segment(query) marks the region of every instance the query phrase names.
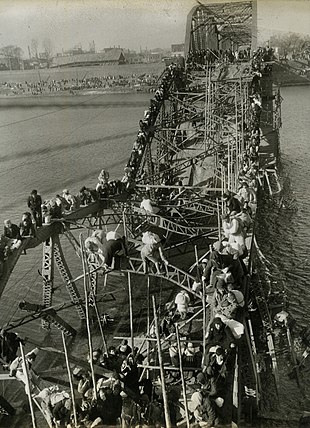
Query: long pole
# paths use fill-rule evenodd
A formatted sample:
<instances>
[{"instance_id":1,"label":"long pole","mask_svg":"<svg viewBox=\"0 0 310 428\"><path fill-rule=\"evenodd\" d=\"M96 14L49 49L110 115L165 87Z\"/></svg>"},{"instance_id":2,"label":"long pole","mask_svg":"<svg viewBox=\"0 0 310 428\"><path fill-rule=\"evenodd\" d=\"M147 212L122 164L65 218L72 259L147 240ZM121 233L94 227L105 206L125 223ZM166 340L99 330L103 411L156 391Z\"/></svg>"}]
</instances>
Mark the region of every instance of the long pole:
<instances>
[{"instance_id":1,"label":"long pole","mask_svg":"<svg viewBox=\"0 0 310 428\"><path fill-rule=\"evenodd\" d=\"M132 351L134 348L134 341L133 322L133 313L132 298L131 279L131 275L129 271L127 275L128 277L128 289L129 303L129 307L130 325L130 331L131 341L131 345Z\"/></svg>"},{"instance_id":2,"label":"long pole","mask_svg":"<svg viewBox=\"0 0 310 428\"><path fill-rule=\"evenodd\" d=\"M188 410L187 399L186 390L186 386L184 377L183 366L182 357L181 346L178 323L175 324L176 334L177 344L178 348L179 360L180 373L181 375L182 387L184 403L186 419L187 427L189 428L190 426L190 422Z\"/></svg>"},{"instance_id":3,"label":"long pole","mask_svg":"<svg viewBox=\"0 0 310 428\"><path fill-rule=\"evenodd\" d=\"M150 278L148 274L147 276L147 336L149 336L150 332ZM150 343L148 339L147 344L147 365L149 365L149 361L150 361L149 357L150 351ZM149 379L149 370L147 370L147 376Z\"/></svg>"},{"instance_id":4,"label":"long pole","mask_svg":"<svg viewBox=\"0 0 310 428\"><path fill-rule=\"evenodd\" d=\"M160 372L162 391L163 395L164 409L165 416L166 428L171 428L170 414L169 409L166 388L165 381L164 368L162 358L161 348L161 344L159 332L159 328L157 314L156 309L155 296L152 296L153 307L155 326L156 335L158 351L158 357L160 368Z\"/></svg>"},{"instance_id":5,"label":"long pole","mask_svg":"<svg viewBox=\"0 0 310 428\"><path fill-rule=\"evenodd\" d=\"M20 349L22 360L23 372L25 376L25 387L29 402L30 409L31 413L32 423L33 428L37 428L35 417L32 399L31 393L29 376L28 369L28 365L25 356L22 343L20 343Z\"/></svg>"},{"instance_id":6,"label":"long pole","mask_svg":"<svg viewBox=\"0 0 310 428\"><path fill-rule=\"evenodd\" d=\"M93 306L95 310L98 322L101 335L103 344L104 352L106 353L108 352L106 339L105 336L102 323L98 309L97 303L96 301L96 297L93 293ZM106 274L105 276L107 276Z\"/></svg>"},{"instance_id":7,"label":"long pole","mask_svg":"<svg viewBox=\"0 0 310 428\"><path fill-rule=\"evenodd\" d=\"M93 362L93 351L91 335L89 317L89 310L88 287L88 282L87 271L84 246L82 238L82 233L80 236L80 242L82 261L84 277L84 286L85 304L85 308L86 322L88 338L89 356L89 361L91 372L93 387L93 395L96 400L97 398L96 383Z\"/></svg>"},{"instance_id":8,"label":"long pole","mask_svg":"<svg viewBox=\"0 0 310 428\"><path fill-rule=\"evenodd\" d=\"M73 385L72 378L69 361L68 356L67 347L65 339L64 333L62 330L62 338L65 356L66 363L68 375L69 383L70 383L70 387L72 402L73 413L74 419L74 423L76 427L77 425L77 415L75 402L75 398Z\"/></svg>"},{"instance_id":9,"label":"long pole","mask_svg":"<svg viewBox=\"0 0 310 428\"><path fill-rule=\"evenodd\" d=\"M124 235L126 239L127 237L127 229L126 220L125 209L124 207L122 215L123 219L123 223Z\"/></svg>"},{"instance_id":10,"label":"long pole","mask_svg":"<svg viewBox=\"0 0 310 428\"><path fill-rule=\"evenodd\" d=\"M218 237L220 241L221 239L221 227L220 214L220 210L219 201L217 197L216 199L217 208L217 212L218 228Z\"/></svg>"},{"instance_id":11,"label":"long pole","mask_svg":"<svg viewBox=\"0 0 310 428\"><path fill-rule=\"evenodd\" d=\"M228 142L228 148L227 146L228 154L228 170L227 183L227 187L230 191L232 189L231 182L230 184L231 177L230 173L231 167L230 148L230 142Z\"/></svg>"},{"instance_id":12,"label":"long pole","mask_svg":"<svg viewBox=\"0 0 310 428\"><path fill-rule=\"evenodd\" d=\"M206 312L206 288L204 283L203 285L202 295L203 311L203 357L202 355L203 360L201 361L205 361L206 340L206 331L207 327Z\"/></svg>"},{"instance_id":13,"label":"long pole","mask_svg":"<svg viewBox=\"0 0 310 428\"><path fill-rule=\"evenodd\" d=\"M198 252L197 245L194 246L195 256L196 264L197 270L198 268L199 261Z\"/></svg>"}]
</instances>

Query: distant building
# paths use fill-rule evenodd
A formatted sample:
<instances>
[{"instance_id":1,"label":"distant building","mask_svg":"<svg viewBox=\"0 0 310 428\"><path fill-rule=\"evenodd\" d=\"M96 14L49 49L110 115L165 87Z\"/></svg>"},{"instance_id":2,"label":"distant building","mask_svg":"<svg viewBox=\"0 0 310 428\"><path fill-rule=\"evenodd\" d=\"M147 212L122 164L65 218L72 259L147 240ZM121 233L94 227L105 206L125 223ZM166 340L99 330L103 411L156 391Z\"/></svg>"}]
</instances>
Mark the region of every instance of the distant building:
<instances>
[{"instance_id":1,"label":"distant building","mask_svg":"<svg viewBox=\"0 0 310 428\"><path fill-rule=\"evenodd\" d=\"M103 52L95 53L87 53L77 54L66 56L58 56L54 57L51 66L52 68L59 67L68 67L93 65L114 64L124 64L126 61L126 59L122 49L114 48L110 48L112 49L107 49Z\"/></svg>"}]
</instances>

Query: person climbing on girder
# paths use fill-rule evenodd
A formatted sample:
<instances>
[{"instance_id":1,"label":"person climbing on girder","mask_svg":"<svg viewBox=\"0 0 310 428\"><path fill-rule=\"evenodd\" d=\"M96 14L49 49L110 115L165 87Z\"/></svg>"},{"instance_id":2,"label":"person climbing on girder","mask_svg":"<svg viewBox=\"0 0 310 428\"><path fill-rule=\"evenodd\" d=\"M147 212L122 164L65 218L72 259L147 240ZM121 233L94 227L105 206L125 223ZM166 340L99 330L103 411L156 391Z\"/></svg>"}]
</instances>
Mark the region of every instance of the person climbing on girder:
<instances>
[{"instance_id":1,"label":"person climbing on girder","mask_svg":"<svg viewBox=\"0 0 310 428\"><path fill-rule=\"evenodd\" d=\"M9 366L10 372L9 376L14 377L19 381L25 383L25 388L26 394L30 394L27 386L27 380L23 365L23 361L22 357L16 357ZM36 358L39 351L39 348L35 348L24 356L28 366L28 377L30 385L31 391L32 393L34 389L38 384L39 378L35 373L32 368L33 363L34 363Z\"/></svg>"},{"instance_id":2,"label":"person climbing on girder","mask_svg":"<svg viewBox=\"0 0 310 428\"><path fill-rule=\"evenodd\" d=\"M85 243L85 247L88 252L92 254L96 255L101 262L103 268L108 269L113 269L113 264L114 258L116 254L122 251L125 256L127 255L127 249L125 243L124 237L117 233L118 232L111 231L106 234L103 230L98 229L93 232L92 236L86 238Z\"/></svg>"},{"instance_id":3,"label":"person climbing on girder","mask_svg":"<svg viewBox=\"0 0 310 428\"><path fill-rule=\"evenodd\" d=\"M161 275L160 264L162 261L166 265L168 265L168 261L165 257L162 246L161 240L158 235L148 231L143 234L142 241L144 245L141 250L141 256L143 263L145 274L147 271L147 259L154 263L156 270L156 274Z\"/></svg>"}]
</instances>

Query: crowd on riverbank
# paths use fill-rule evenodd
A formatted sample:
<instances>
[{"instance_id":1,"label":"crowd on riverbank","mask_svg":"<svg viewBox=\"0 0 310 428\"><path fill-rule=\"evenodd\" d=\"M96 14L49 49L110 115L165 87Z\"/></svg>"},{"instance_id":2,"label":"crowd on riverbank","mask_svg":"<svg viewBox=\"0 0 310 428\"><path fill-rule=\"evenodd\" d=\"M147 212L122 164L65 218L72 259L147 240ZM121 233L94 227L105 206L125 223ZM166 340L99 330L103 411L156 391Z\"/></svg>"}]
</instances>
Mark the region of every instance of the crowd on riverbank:
<instances>
[{"instance_id":1,"label":"crowd on riverbank","mask_svg":"<svg viewBox=\"0 0 310 428\"><path fill-rule=\"evenodd\" d=\"M156 86L159 76L155 73L142 73L144 74L116 75L108 75L89 77L65 79L51 79L49 78L45 80L41 79L34 82L29 81L19 82L8 82L4 81L0 82L0 95L38 95L54 95L60 93L75 94L83 91L98 90L111 91L119 89L130 91L142 91L149 92Z\"/></svg>"}]
</instances>

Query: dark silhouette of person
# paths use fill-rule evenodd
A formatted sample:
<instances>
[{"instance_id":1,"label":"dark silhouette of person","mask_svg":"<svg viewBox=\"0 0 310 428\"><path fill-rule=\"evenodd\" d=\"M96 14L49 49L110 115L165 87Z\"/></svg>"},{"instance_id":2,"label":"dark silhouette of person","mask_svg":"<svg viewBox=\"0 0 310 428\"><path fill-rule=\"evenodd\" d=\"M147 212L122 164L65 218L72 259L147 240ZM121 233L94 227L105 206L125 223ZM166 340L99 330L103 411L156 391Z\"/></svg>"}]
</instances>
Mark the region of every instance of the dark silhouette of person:
<instances>
[{"instance_id":1,"label":"dark silhouette of person","mask_svg":"<svg viewBox=\"0 0 310 428\"><path fill-rule=\"evenodd\" d=\"M28 198L27 204L31 211L33 217L35 221L37 227L43 226L42 225L42 212L41 210L42 200L41 196L37 193L37 190L32 190L31 194Z\"/></svg>"}]
</instances>

